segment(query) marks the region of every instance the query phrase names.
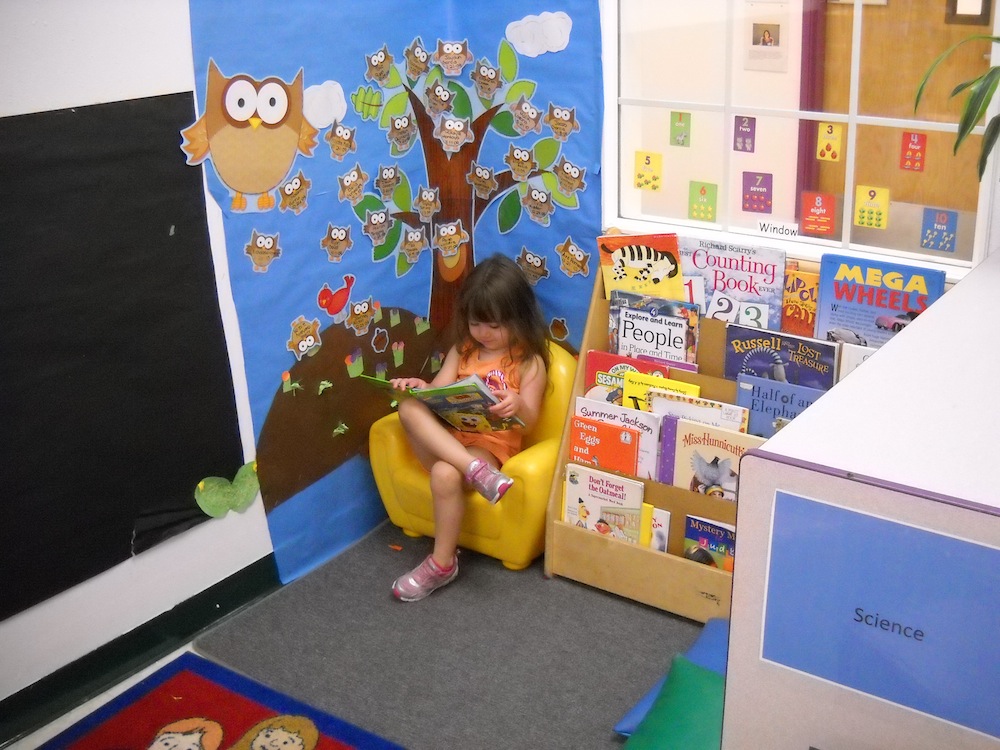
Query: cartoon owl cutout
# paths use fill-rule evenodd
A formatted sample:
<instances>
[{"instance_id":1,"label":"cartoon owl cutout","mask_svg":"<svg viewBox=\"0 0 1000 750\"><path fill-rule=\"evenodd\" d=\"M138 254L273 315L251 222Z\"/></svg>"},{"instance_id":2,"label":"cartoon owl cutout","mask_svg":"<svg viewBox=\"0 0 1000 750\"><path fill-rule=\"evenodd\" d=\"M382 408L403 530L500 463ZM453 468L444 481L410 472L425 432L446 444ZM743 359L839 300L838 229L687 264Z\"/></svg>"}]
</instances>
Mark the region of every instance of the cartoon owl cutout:
<instances>
[{"instance_id":1,"label":"cartoon owl cutout","mask_svg":"<svg viewBox=\"0 0 1000 750\"><path fill-rule=\"evenodd\" d=\"M402 178L398 168L398 164L387 166L380 165L374 183L375 187L379 190L380 195L383 201L388 201L392 199L393 192L401 184Z\"/></svg>"},{"instance_id":2,"label":"cartoon owl cutout","mask_svg":"<svg viewBox=\"0 0 1000 750\"><path fill-rule=\"evenodd\" d=\"M395 146L397 152L402 153L408 151L415 141L418 132L416 123L411 115L407 114L391 118L389 124L389 129L387 132L387 139L391 145Z\"/></svg>"},{"instance_id":3,"label":"cartoon owl cutout","mask_svg":"<svg viewBox=\"0 0 1000 750\"><path fill-rule=\"evenodd\" d=\"M530 219L546 227L549 223L551 214L555 211L555 207L551 199L551 194L544 190L532 187L529 187L527 191L521 200L521 205L528 211Z\"/></svg>"},{"instance_id":4,"label":"cartoon owl cutout","mask_svg":"<svg viewBox=\"0 0 1000 750\"><path fill-rule=\"evenodd\" d=\"M303 112L303 74L301 68L290 84L274 76L259 81L246 75L224 76L210 59L204 115L181 133L184 139L181 146L189 165L200 164L210 156L219 178L234 195L231 202L232 211L247 210L247 195L257 195L257 210L266 211L275 207L275 198L271 193L289 174L297 154L312 156L318 131L308 122Z\"/></svg>"},{"instance_id":5,"label":"cartoon owl cutout","mask_svg":"<svg viewBox=\"0 0 1000 750\"><path fill-rule=\"evenodd\" d=\"M499 184L494 175L494 171L490 168L482 166L473 161L471 165L470 171L466 176L466 182L473 186L477 197L484 199L488 199L491 194L499 188Z\"/></svg>"},{"instance_id":6,"label":"cartoon owl cutout","mask_svg":"<svg viewBox=\"0 0 1000 750\"><path fill-rule=\"evenodd\" d=\"M356 163L353 169L345 174L338 177L338 181L340 188L338 197L340 201L348 200L352 206L356 206L364 197L364 189L369 177L362 169L360 163Z\"/></svg>"},{"instance_id":7,"label":"cartoon owl cutout","mask_svg":"<svg viewBox=\"0 0 1000 750\"><path fill-rule=\"evenodd\" d=\"M565 242L556 246L555 250L560 260L560 270L568 277L572 277L576 275L589 276L589 264L590 254L583 251L568 235Z\"/></svg>"},{"instance_id":8,"label":"cartoon owl cutout","mask_svg":"<svg viewBox=\"0 0 1000 750\"><path fill-rule=\"evenodd\" d=\"M450 153L457 153L467 143L474 141L471 120L456 118L446 114L439 119L434 135L441 143L444 151Z\"/></svg>"},{"instance_id":9,"label":"cartoon owl cutout","mask_svg":"<svg viewBox=\"0 0 1000 750\"><path fill-rule=\"evenodd\" d=\"M406 64L406 75L412 81L414 81L424 74L429 71L430 67L429 59L430 55L423 45L421 38L417 36L403 54Z\"/></svg>"},{"instance_id":10,"label":"cartoon owl cutout","mask_svg":"<svg viewBox=\"0 0 1000 750\"><path fill-rule=\"evenodd\" d=\"M452 91L445 85L440 82L437 82L425 89L427 100L426 108L430 116L435 120L443 113L451 110L453 104L452 100L454 95Z\"/></svg>"},{"instance_id":11,"label":"cartoon owl cutout","mask_svg":"<svg viewBox=\"0 0 1000 750\"><path fill-rule=\"evenodd\" d=\"M326 251L330 262L340 262L344 254L353 246L353 241L350 235L351 231L350 226L336 226L329 223L326 233L320 243L322 248Z\"/></svg>"},{"instance_id":12,"label":"cartoon owl cutout","mask_svg":"<svg viewBox=\"0 0 1000 750\"><path fill-rule=\"evenodd\" d=\"M523 182L528 180L537 165L533 155L533 151L529 149L524 149L511 144L508 150L508 154L504 156L503 161L508 165L515 180Z\"/></svg>"},{"instance_id":13,"label":"cartoon owl cutout","mask_svg":"<svg viewBox=\"0 0 1000 750\"><path fill-rule=\"evenodd\" d=\"M560 141L565 142L572 132L576 132L580 130L580 126L575 115L575 108L568 108L555 106L550 101L548 111L544 118L544 123L549 125L555 138Z\"/></svg>"},{"instance_id":14,"label":"cartoon owl cutout","mask_svg":"<svg viewBox=\"0 0 1000 750\"><path fill-rule=\"evenodd\" d=\"M441 204L439 196L439 188L425 188L420 186L413 204L419 215L422 222L430 223L435 215L441 208Z\"/></svg>"},{"instance_id":15,"label":"cartoon owl cutout","mask_svg":"<svg viewBox=\"0 0 1000 750\"><path fill-rule=\"evenodd\" d=\"M367 68L364 75L367 80L372 81L380 85L384 85L388 82L394 60L385 44L381 49L372 55L366 55L365 59Z\"/></svg>"},{"instance_id":16,"label":"cartoon owl cutout","mask_svg":"<svg viewBox=\"0 0 1000 750\"><path fill-rule=\"evenodd\" d=\"M460 75L464 67L473 61L473 56L468 47L468 39L461 42L445 42L439 39L437 44L437 48L431 57L432 62L439 64L447 76L455 77Z\"/></svg>"},{"instance_id":17,"label":"cartoon owl cutout","mask_svg":"<svg viewBox=\"0 0 1000 750\"><path fill-rule=\"evenodd\" d=\"M470 236L464 229L460 219L453 222L438 225L435 230L435 247L439 249L443 257L451 257L457 255L463 245L470 241Z\"/></svg>"},{"instance_id":18,"label":"cartoon owl cutout","mask_svg":"<svg viewBox=\"0 0 1000 750\"><path fill-rule=\"evenodd\" d=\"M515 260L516 263L526 275L527 279L532 286L537 285L538 281L549 276L546 259L543 255L539 255L529 251L526 247L522 246L520 255Z\"/></svg>"},{"instance_id":19,"label":"cartoon owl cutout","mask_svg":"<svg viewBox=\"0 0 1000 750\"><path fill-rule=\"evenodd\" d=\"M351 302L349 306L349 312L344 322L346 328L354 330L357 336L362 336L368 333L371 324L375 318L378 304L370 296L368 299L358 302Z\"/></svg>"},{"instance_id":20,"label":"cartoon owl cutout","mask_svg":"<svg viewBox=\"0 0 1000 750\"><path fill-rule=\"evenodd\" d=\"M361 231L366 235L369 236L375 246L383 244L394 221L385 209L373 212L371 211L366 211L366 219Z\"/></svg>"},{"instance_id":21,"label":"cartoon owl cutout","mask_svg":"<svg viewBox=\"0 0 1000 750\"><path fill-rule=\"evenodd\" d=\"M500 68L493 68L486 59L482 59L475 66L470 76L475 86L477 94L483 100L491 101L496 93L503 84Z\"/></svg>"},{"instance_id":22,"label":"cartoon owl cutout","mask_svg":"<svg viewBox=\"0 0 1000 750\"><path fill-rule=\"evenodd\" d=\"M586 185L583 179L586 171L585 168L579 167L568 161L565 156L561 156L559 161L556 165L555 172L558 190L566 196L572 196L574 192L585 189Z\"/></svg>"},{"instance_id":23,"label":"cartoon owl cutout","mask_svg":"<svg viewBox=\"0 0 1000 750\"><path fill-rule=\"evenodd\" d=\"M513 104L509 106L513 114L513 126L518 133L523 136L530 132L534 132L540 134L542 129L542 119L541 112L522 96Z\"/></svg>"},{"instance_id":24,"label":"cartoon owl cutout","mask_svg":"<svg viewBox=\"0 0 1000 750\"><path fill-rule=\"evenodd\" d=\"M309 190L311 186L311 181L306 178L300 169L298 174L281 186L281 198L279 206L279 211L284 211L291 210L297 215L307 208L307 199Z\"/></svg>"},{"instance_id":25,"label":"cartoon owl cutout","mask_svg":"<svg viewBox=\"0 0 1000 750\"><path fill-rule=\"evenodd\" d=\"M404 230L400 246L400 249L410 264L415 264L419 258L422 251L429 248L429 244L425 227L414 229L407 226Z\"/></svg>"},{"instance_id":26,"label":"cartoon owl cutout","mask_svg":"<svg viewBox=\"0 0 1000 750\"><path fill-rule=\"evenodd\" d=\"M350 128L335 120L330 129L324 136L331 150L331 157L338 161L343 161L344 157L349 153L357 151L357 144L355 138L356 128Z\"/></svg>"},{"instance_id":27,"label":"cartoon owl cutout","mask_svg":"<svg viewBox=\"0 0 1000 750\"><path fill-rule=\"evenodd\" d=\"M279 234L267 235L259 233L254 229L249 243L245 245L244 252L252 260L254 272L263 273L267 271L270 264L282 254L279 244Z\"/></svg>"},{"instance_id":28,"label":"cartoon owl cutout","mask_svg":"<svg viewBox=\"0 0 1000 750\"><path fill-rule=\"evenodd\" d=\"M299 316L291 325L291 336L287 343L287 349L293 353L299 362L305 356L313 356L319 351L322 342L319 334L320 322L317 318L310 322L306 320L304 316Z\"/></svg>"}]
</instances>

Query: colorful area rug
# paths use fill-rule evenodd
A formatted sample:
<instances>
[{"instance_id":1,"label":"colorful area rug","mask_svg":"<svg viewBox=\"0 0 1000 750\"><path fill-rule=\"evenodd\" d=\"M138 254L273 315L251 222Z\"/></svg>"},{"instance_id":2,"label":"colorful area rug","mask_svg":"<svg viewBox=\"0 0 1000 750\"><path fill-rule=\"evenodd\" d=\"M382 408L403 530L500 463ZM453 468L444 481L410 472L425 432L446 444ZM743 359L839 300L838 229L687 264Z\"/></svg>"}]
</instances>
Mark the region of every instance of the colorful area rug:
<instances>
[{"instance_id":1,"label":"colorful area rug","mask_svg":"<svg viewBox=\"0 0 1000 750\"><path fill-rule=\"evenodd\" d=\"M335 717L320 711L191 653L185 653L42 746L43 750L109 750L145 748L152 750L249 750L253 748L280 748L284 750L403 750L399 746Z\"/></svg>"}]
</instances>

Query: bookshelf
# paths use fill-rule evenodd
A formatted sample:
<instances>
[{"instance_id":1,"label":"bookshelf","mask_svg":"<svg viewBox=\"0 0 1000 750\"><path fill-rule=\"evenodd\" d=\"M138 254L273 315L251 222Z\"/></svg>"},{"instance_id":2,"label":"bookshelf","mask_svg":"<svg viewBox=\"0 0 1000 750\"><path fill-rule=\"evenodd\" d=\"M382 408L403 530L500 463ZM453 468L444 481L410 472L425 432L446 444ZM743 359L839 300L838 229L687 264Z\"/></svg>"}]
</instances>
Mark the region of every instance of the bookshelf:
<instances>
[{"instance_id":1,"label":"bookshelf","mask_svg":"<svg viewBox=\"0 0 1000 750\"><path fill-rule=\"evenodd\" d=\"M545 575L568 578L701 622L713 617L725 617L729 615L732 584L731 573L682 558L684 518L692 514L731 524L736 523L736 504L650 480L644 480L644 501L671 512L667 553L637 546L582 529L562 521L564 467L568 461L569 423L576 397L584 392L585 369L582 362L577 369L566 426L563 431L558 457L558 463L549 497L546 524ZM722 378L725 322L703 318L698 351L699 373L671 370L671 377L699 385L703 397L733 403L736 396L736 383ZM605 297L603 279L599 270L594 287L587 321L581 344L581 359L589 349L607 349L609 304Z\"/></svg>"}]
</instances>

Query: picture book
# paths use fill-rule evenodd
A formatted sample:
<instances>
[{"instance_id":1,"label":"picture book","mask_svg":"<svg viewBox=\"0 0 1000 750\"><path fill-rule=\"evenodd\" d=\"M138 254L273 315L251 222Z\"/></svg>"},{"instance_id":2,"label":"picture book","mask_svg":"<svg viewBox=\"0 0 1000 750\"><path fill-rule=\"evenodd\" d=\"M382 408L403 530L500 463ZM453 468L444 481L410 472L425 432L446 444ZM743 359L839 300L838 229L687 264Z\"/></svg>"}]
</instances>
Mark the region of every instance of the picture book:
<instances>
[{"instance_id":1,"label":"picture book","mask_svg":"<svg viewBox=\"0 0 1000 750\"><path fill-rule=\"evenodd\" d=\"M685 521L684 558L732 572L734 563L736 534L735 527L729 524L693 515L687 515Z\"/></svg>"},{"instance_id":2,"label":"picture book","mask_svg":"<svg viewBox=\"0 0 1000 750\"><path fill-rule=\"evenodd\" d=\"M656 507L651 507L649 548L662 552L667 552L668 539L670 522L670 511Z\"/></svg>"},{"instance_id":3,"label":"picture book","mask_svg":"<svg viewBox=\"0 0 1000 750\"><path fill-rule=\"evenodd\" d=\"M724 357L724 377L734 381L739 373L750 374L769 379L826 390L832 387L836 381L838 361L838 343L773 331L766 331L730 323L726 328L726 337Z\"/></svg>"},{"instance_id":4,"label":"picture book","mask_svg":"<svg viewBox=\"0 0 1000 750\"><path fill-rule=\"evenodd\" d=\"M841 343L840 348L840 357L838 371L838 382L852 372L879 349L875 347L863 346L853 344Z\"/></svg>"},{"instance_id":5,"label":"picture book","mask_svg":"<svg viewBox=\"0 0 1000 750\"><path fill-rule=\"evenodd\" d=\"M567 463L564 490L564 521L622 541L638 544L640 533L644 486L640 481L623 477L580 464Z\"/></svg>"},{"instance_id":6,"label":"picture book","mask_svg":"<svg viewBox=\"0 0 1000 750\"><path fill-rule=\"evenodd\" d=\"M658 459L661 418L657 415L628 408L622 406L590 399L581 396L576 398L573 415L614 425L636 429L639 433L636 476L645 479L656 479L658 472Z\"/></svg>"},{"instance_id":7,"label":"picture book","mask_svg":"<svg viewBox=\"0 0 1000 750\"><path fill-rule=\"evenodd\" d=\"M696 304L618 290L613 290L610 295L609 318L609 350L628 356L652 356L661 360L696 363L700 313Z\"/></svg>"},{"instance_id":8,"label":"picture book","mask_svg":"<svg viewBox=\"0 0 1000 750\"><path fill-rule=\"evenodd\" d=\"M945 272L885 261L824 253L820 263L820 280L815 337L865 346L879 347L904 328L931 304L945 294Z\"/></svg>"},{"instance_id":9,"label":"picture book","mask_svg":"<svg viewBox=\"0 0 1000 750\"><path fill-rule=\"evenodd\" d=\"M681 237L679 241L681 264L687 293L682 299L696 303L706 317L775 330L780 330L784 290L785 252L777 248L738 245L697 238Z\"/></svg>"},{"instance_id":10,"label":"picture book","mask_svg":"<svg viewBox=\"0 0 1000 750\"><path fill-rule=\"evenodd\" d=\"M673 485L696 492L717 497L735 502L736 498L740 458L747 450L758 447L765 442L764 438L682 419L678 422L676 443Z\"/></svg>"},{"instance_id":11,"label":"picture book","mask_svg":"<svg viewBox=\"0 0 1000 750\"><path fill-rule=\"evenodd\" d=\"M484 432L504 430L525 425L519 418L501 418L494 415L489 411L489 407L499 402L483 380L475 374L454 383L438 387L419 389L410 389L404 393L393 389L389 381L361 374L360 378L376 387L387 390L398 396L406 397L407 394L422 401L437 415L455 429L466 432Z\"/></svg>"},{"instance_id":12,"label":"picture book","mask_svg":"<svg viewBox=\"0 0 1000 750\"><path fill-rule=\"evenodd\" d=\"M624 385L624 372L638 372L666 377L669 370L665 363L647 361L591 348L585 353L584 362L585 372L583 393L587 398L621 405Z\"/></svg>"},{"instance_id":13,"label":"picture book","mask_svg":"<svg viewBox=\"0 0 1000 750\"><path fill-rule=\"evenodd\" d=\"M694 397L657 388L650 388L647 395L651 411L657 414L696 421L706 425L744 432L748 429L749 414L747 408L733 404L699 397Z\"/></svg>"},{"instance_id":14,"label":"picture book","mask_svg":"<svg viewBox=\"0 0 1000 750\"><path fill-rule=\"evenodd\" d=\"M610 299L611 292L616 289L652 295L667 299L685 300L683 278L679 256L677 235L673 234L653 234L649 235L605 235L597 238L598 252L604 283L606 298Z\"/></svg>"},{"instance_id":15,"label":"picture book","mask_svg":"<svg viewBox=\"0 0 1000 750\"><path fill-rule=\"evenodd\" d=\"M814 337L819 285L819 272L796 269L788 269L785 274L785 281L780 329L787 333L809 337Z\"/></svg>"},{"instance_id":16,"label":"picture book","mask_svg":"<svg viewBox=\"0 0 1000 750\"><path fill-rule=\"evenodd\" d=\"M677 432L679 417L663 416L660 423L659 472L656 477L657 481L669 485L673 484L674 463L675 457Z\"/></svg>"},{"instance_id":17,"label":"picture book","mask_svg":"<svg viewBox=\"0 0 1000 750\"><path fill-rule=\"evenodd\" d=\"M637 429L576 416L570 416L569 448L569 460L574 462L633 475L636 473L638 455L639 433Z\"/></svg>"},{"instance_id":18,"label":"picture book","mask_svg":"<svg viewBox=\"0 0 1000 750\"><path fill-rule=\"evenodd\" d=\"M749 408L749 424L747 433L768 439L827 391L757 377L741 373L737 379L737 404Z\"/></svg>"},{"instance_id":19,"label":"picture book","mask_svg":"<svg viewBox=\"0 0 1000 750\"><path fill-rule=\"evenodd\" d=\"M651 411L648 397L649 389L656 388L677 393L697 398L700 394L700 386L693 384L665 377L637 372L626 372L623 377L623 394L622 405L627 407L644 411Z\"/></svg>"}]
</instances>

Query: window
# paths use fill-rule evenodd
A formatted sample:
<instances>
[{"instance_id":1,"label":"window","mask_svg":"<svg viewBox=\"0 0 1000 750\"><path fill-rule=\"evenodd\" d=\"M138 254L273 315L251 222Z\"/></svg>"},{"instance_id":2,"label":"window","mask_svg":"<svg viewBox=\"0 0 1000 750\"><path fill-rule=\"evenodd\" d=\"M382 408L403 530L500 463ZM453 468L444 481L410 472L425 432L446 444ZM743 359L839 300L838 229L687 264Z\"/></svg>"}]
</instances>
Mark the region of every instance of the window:
<instances>
[{"instance_id":1,"label":"window","mask_svg":"<svg viewBox=\"0 0 1000 750\"><path fill-rule=\"evenodd\" d=\"M918 84L932 61L952 44L972 34L991 34L991 14L985 25L955 24L946 0L775 0L674 0L668 3L621 0L604 5L607 110L605 224L629 231L668 231L747 244L776 244L796 258L815 259L825 251L872 253L910 262L940 264L956 279L986 254L996 178L990 168L980 185L976 171L983 126L953 155L961 97L948 98L955 84L983 73L989 65L989 42L968 43L933 78L915 115L913 105Z\"/></svg>"}]
</instances>

